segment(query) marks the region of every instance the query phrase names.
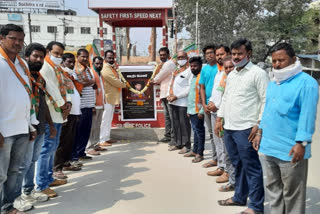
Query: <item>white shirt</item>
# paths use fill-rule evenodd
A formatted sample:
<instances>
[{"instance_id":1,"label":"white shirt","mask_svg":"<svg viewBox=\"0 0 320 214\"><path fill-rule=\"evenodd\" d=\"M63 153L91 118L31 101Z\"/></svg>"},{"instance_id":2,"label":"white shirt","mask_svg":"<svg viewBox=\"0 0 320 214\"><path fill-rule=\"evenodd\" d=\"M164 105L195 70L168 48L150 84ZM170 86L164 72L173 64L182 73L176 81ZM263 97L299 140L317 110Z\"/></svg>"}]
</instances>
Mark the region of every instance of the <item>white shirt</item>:
<instances>
[{"instance_id":1,"label":"white shirt","mask_svg":"<svg viewBox=\"0 0 320 214\"><path fill-rule=\"evenodd\" d=\"M70 113L72 115L81 115L80 102L80 95L75 86L72 81L72 83L74 87L73 91L75 92L72 94L70 94L71 98L72 107ZM72 70L66 67L63 68L63 69L68 72L69 75L73 77L75 76L74 71L75 70Z\"/></svg>"},{"instance_id":2,"label":"white shirt","mask_svg":"<svg viewBox=\"0 0 320 214\"><path fill-rule=\"evenodd\" d=\"M0 69L1 73L0 84L0 103L1 107L0 114L0 132L4 137L8 137L21 134L29 134L29 126L31 123L30 114L31 102L28 94L26 90L22 84L16 76L12 70L4 57L0 53ZM31 88L29 84L29 78L25 73L17 58L16 57L14 64L17 70L17 71L29 86ZM27 63L24 60L24 62L27 67Z\"/></svg>"},{"instance_id":3,"label":"white shirt","mask_svg":"<svg viewBox=\"0 0 320 214\"><path fill-rule=\"evenodd\" d=\"M175 101L168 103L176 106L187 107L188 103L188 96L190 87L190 83L193 76L189 66L185 71L184 71L180 73L175 77L173 85L173 94L178 98ZM174 75L170 75L172 76L168 87L167 96L169 96L170 92L170 86L173 76Z\"/></svg>"},{"instance_id":4,"label":"white shirt","mask_svg":"<svg viewBox=\"0 0 320 214\"><path fill-rule=\"evenodd\" d=\"M209 102L213 102L218 109L219 109L221 102L222 98L222 94L223 95L221 91L217 90L217 89L219 86L221 80L223 76L224 72L223 70L221 71L218 70L218 71L215 77L214 81L214 85L212 91L211 98L210 96Z\"/></svg>"},{"instance_id":5,"label":"white shirt","mask_svg":"<svg viewBox=\"0 0 320 214\"><path fill-rule=\"evenodd\" d=\"M218 111L217 115L224 118L224 128L228 130L244 130L252 127L256 125L261 119L265 103L266 92L266 88L269 81L267 73L259 67L249 62L242 70L238 71L235 69L229 74L227 78L227 82L225 92L223 96L221 105Z\"/></svg>"},{"instance_id":6,"label":"white shirt","mask_svg":"<svg viewBox=\"0 0 320 214\"><path fill-rule=\"evenodd\" d=\"M175 63L171 60L166 61L159 72L154 79L155 82L160 83L160 99L166 98L167 97L168 87L170 83L172 73L175 71L176 67Z\"/></svg>"},{"instance_id":7,"label":"white shirt","mask_svg":"<svg viewBox=\"0 0 320 214\"><path fill-rule=\"evenodd\" d=\"M61 95L59 87L59 83L54 70L45 60L44 63L40 71L40 72L42 76L46 82L46 89L58 106L59 107L63 106L65 103L65 101ZM63 123L67 121L68 120L63 120L63 117L61 112L57 112L54 107L54 106L50 101L46 95L46 98L51 117L53 122L56 123ZM70 94L66 93L66 98L67 102L71 102L71 98Z\"/></svg>"}]
</instances>

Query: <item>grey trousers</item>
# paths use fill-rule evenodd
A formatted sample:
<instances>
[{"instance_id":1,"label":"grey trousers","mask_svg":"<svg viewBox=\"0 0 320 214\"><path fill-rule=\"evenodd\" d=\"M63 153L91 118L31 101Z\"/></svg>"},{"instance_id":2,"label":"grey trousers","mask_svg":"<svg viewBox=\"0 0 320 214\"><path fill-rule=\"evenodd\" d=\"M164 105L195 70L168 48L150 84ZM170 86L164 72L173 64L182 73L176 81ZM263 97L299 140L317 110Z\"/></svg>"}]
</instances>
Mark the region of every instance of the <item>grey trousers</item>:
<instances>
[{"instance_id":1,"label":"grey trousers","mask_svg":"<svg viewBox=\"0 0 320 214\"><path fill-rule=\"evenodd\" d=\"M166 98L162 98L161 100L164 112L165 122L165 130L164 137L171 139L172 133L173 132L172 127L171 117L169 111L169 107L168 100Z\"/></svg>"},{"instance_id":2,"label":"grey trousers","mask_svg":"<svg viewBox=\"0 0 320 214\"><path fill-rule=\"evenodd\" d=\"M172 116L174 139L174 145L181 148L186 146L189 150L191 147L191 143L190 139L191 135L191 126L190 121L187 115L187 107L176 106L174 105L170 105L171 110L172 112Z\"/></svg>"},{"instance_id":3,"label":"grey trousers","mask_svg":"<svg viewBox=\"0 0 320 214\"><path fill-rule=\"evenodd\" d=\"M263 155L262 157L264 165L263 170L264 176L266 176L266 192L270 200L271 214L305 214L306 202L306 188L308 169L308 160L306 159L293 164L290 162L281 160L277 158L270 156Z\"/></svg>"},{"instance_id":4,"label":"grey trousers","mask_svg":"<svg viewBox=\"0 0 320 214\"><path fill-rule=\"evenodd\" d=\"M101 109L96 109L96 113L94 116L93 114L92 125L89 140L87 145L87 149L93 149L98 146L100 137L100 128L102 119L103 111L105 110Z\"/></svg>"},{"instance_id":5,"label":"grey trousers","mask_svg":"<svg viewBox=\"0 0 320 214\"><path fill-rule=\"evenodd\" d=\"M209 114L209 115L205 113L204 115L205 121L207 127L208 133L209 131L210 136L214 136L213 129L211 118L211 114ZM217 161L216 147L214 141L213 137L211 138L212 154L212 159L216 161Z\"/></svg>"},{"instance_id":6,"label":"grey trousers","mask_svg":"<svg viewBox=\"0 0 320 214\"><path fill-rule=\"evenodd\" d=\"M219 137L214 134L213 135L213 140L215 145L217 158L217 162L218 168L220 168L229 173L229 183L233 185L235 185L235 170L232 164L226 149L224 142L223 137ZM214 127L217 116L216 112L215 114L214 112L211 116L212 127Z\"/></svg>"}]
</instances>

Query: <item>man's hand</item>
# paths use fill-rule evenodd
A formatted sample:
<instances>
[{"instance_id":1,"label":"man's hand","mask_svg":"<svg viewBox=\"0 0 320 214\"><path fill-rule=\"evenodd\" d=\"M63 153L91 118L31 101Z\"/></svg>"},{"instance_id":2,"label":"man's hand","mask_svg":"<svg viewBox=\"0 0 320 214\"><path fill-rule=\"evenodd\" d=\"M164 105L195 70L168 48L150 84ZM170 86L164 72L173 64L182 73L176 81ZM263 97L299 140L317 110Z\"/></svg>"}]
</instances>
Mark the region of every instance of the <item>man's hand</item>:
<instances>
[{"instance_id":1,"label":"man's hand","mask_svg":"<svg viewBox=\"0 0 320 214\"><path fill-rule=\"evenodd\" d=\"M0 148L3 148L4 142L4 138L2 134L0 132Z\"/></svg>"},{"instance_id":2,"label":"man's hand","mask_svg":"<svg viewBox=\"0 0 320 214\"><path fill-rule=\"evenodd\" d=\"M50 136L48 136L52 139L55 138L55 137L57 133L57 131L55 127L54 126L50 126Z\"/></svg>"},{"instance_id":3,"label":"man's hand","mask_svg":"<svg viewBox=\"0 0 320 214\"><path fill-rule=\"evenodd\" d=\"M208 106L207 104L207 108L209 111L216 112L217 112L218 109L217 108L213 102L209 102Z\"/></svg>"},{"instance_id":4,"label":"man's hand","mask_svg":"<svg viewBox=\"0 0 320 214\"><path fill-rule=\"evenodd\" d=\"M210 110L208 109L208 105L203 105L203 109L205 113L209 115L210 114Z\"/></svg>"},{"instance_id":5,"label":"man's hand","mask_svg":"<svg viewBox=\"0 0 320 214\"><path fill-rule=\"evenodd\" d=\"M204 120L204 115L199 113L198 115L198 119L202 120L203 118Z\"/></svg>"},{"instance_id":6,"label":"man's hand","mask_svg":"<svg viewBox=\"0 0 320 214\"><path fill-rule=\"evenodd\" d=\"M215 135L219 137L219 134L223 129L222 119L221 118L217 118L216 120L214 129Z\"/></svg>"},{"instance_id":7,"label":"man's hand","mask_svg":"<svg viewBox=\"0 0 320 214\"><path fill-rule=\"evenodd\" d=\"M93 115L96 115L96 109L94 107L92 110Z\"/></svg>"},{"instance_id":8,"label":"man's hand","mask_svg":"<svg viewBox=\"0 0 320 214\"><path fill-rule=\"evenodd\" d=\"M261 135L259 134L260 135L257 134L252 141L252 146L257 152L259 149L259 148L261 140Z\"/></svg>"},{"instance_id":9,"label":"man's hand","mask_svg":"<svg viewBox=\"0 0 320 214\"><path fill-rule=\"evenodd\" d=\"M173 102L173 101L177 100L177 97L174 95L169 95L167 98L167 99L169 102Z\"/></svg>"},{"instance_id":10,"label":"man's hand","mask_svg":"<svg viewBox=\"0 0 320 214\"><path fill-rule=\"evenodd\" d=\"M254 139L259 128L258 126L254 126L252 129L250 134L248 138L249 142L252 142Z\"/></svg>"},{"instance_id":11,"label":"man's hand","mask_svg":"<svg viewBox=\"0 0 320 214\"><path fill-rule=\"evenodd\" d=\"M66 103L61 107L62 111L63 120L66 120L68 116L70 113L72 106L73 105L69 102Z\"/></svg>"},{"instance_id":12,"label":"man's hand","mask_svg":"<svg viewBox=\"0 0 320 214\"><path fill-rule=\"evenodd\" d=\"M293 155L292 156L292 158L291 163L295 163L301 160L303 160L305 152L305 148L303 147L301 143L297 143L296 145L292 147L289 153L289 156Z\"/></svg>"},{"instance_id":13,"label":"man's hand","mask_svg":"<svg viewBox=\"0 0 320 214\"><path fill-rule=\"evenodd\" d=\"M37 131L33 131L35 132L30 132L29 141L34 141L35 140L37 135Z\"/></svg>"}]
</instances>

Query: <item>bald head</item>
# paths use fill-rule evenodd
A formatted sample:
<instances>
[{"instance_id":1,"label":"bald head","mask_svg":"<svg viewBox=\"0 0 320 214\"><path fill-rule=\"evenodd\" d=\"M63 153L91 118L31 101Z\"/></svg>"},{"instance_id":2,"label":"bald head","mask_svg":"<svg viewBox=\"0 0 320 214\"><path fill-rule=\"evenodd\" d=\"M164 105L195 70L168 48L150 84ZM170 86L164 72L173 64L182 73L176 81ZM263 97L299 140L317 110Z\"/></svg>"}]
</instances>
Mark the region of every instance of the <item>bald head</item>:
<instances>
[{"instance_id":1,"label":"bald head","mask_svg":"<svg viewBox=\"0 0 320 214\"><path fill-rule=\"evenodd\" d=\"M178 61L179 60L188 59L187 53L185 51L180 50L179 52L178 50L177 56Z\"/></svg>"}]
</instances>

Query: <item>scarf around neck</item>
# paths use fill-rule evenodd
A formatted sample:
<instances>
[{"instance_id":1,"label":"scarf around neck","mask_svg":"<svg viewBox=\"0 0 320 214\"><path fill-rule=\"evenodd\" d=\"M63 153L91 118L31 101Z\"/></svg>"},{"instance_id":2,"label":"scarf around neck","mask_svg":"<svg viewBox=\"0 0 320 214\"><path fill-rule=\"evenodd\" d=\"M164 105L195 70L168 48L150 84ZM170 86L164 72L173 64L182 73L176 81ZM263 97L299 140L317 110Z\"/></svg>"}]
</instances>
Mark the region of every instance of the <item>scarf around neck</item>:
<instances>
[{"instance_id":1,"label":"scarf around neck","mask_svg":"<svg viewBox=\"0 0 320 214\"><path fill-rule=\"evenodd\" d=\"M272 69L271 73L270 71L269 74L270 80L275 82L278 84L283 81L288 79L302 72L302 66L299 60L295 60L297 61L293 64L284 68L280 69Z\"/></svg>"}]
</instances>

